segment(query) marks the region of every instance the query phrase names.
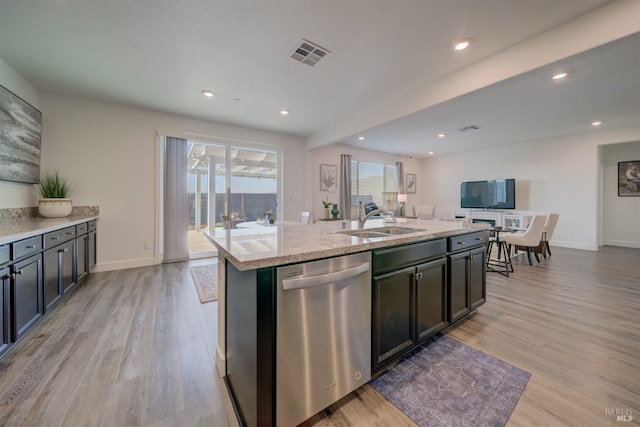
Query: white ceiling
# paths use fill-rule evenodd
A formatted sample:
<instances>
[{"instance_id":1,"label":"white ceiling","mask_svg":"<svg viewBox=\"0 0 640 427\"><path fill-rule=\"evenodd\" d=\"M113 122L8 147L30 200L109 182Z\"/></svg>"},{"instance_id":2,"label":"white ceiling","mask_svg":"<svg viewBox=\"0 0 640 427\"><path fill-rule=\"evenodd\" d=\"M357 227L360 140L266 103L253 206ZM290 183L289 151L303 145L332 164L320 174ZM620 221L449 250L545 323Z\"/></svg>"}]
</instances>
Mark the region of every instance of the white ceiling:
<instances>
[{"instance_id":1,"label":"white ceiling","mask_svg":"<svg viewBox=\"0 0 640 427\"><path fill-rule=\"evenodd\" d=\"M612 5L638 10L631 0L324 0L138 0L78 0L26 1L0 0L0 57L41 91L88 97L226 123L307 137L310 147L341 141L381 151L423 157L432 149L437 155L487 146L584 131L585 124L598 117L608 125L622 125L639 121L640 105L640 36L636 35L553 64L544 61L544 55L491 71L492 77L472 85L446 90L447 78L492 67L490 61L528 41L540 39L557 28L570 27L574 18L604 11ZM313 68L288 58L301 39L307 39L332 52ZM556 85L549 82L549 74L562 66L571 71L568 79ZM471 37L475 41L467 51L453 52L450 45L459 37ZM577 52L602 43L598 41L572 41ZM454 129L471 124L481 125L482 130L462 135ZM200 93L205 88L217 93L211 100ZM440 141L433 136L442 130L448 137ZM289 117L280 117L279 109L290 109ZM356 141L359 134L366 134L365 142ZM596 25L591 32L602 32Z\"/></svg>"}]
</instances>

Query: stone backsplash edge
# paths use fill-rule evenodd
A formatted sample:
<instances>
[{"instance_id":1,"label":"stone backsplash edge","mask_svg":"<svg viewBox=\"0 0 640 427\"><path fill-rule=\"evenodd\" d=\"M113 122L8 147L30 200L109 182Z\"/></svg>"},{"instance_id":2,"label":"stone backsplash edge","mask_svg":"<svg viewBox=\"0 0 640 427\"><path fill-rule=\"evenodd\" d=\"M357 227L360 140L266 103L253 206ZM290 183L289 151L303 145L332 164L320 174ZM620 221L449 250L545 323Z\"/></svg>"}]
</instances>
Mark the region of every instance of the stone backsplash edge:
<instances>
[{"instance_id":1,"label":"stone backsplash edge","mask_svg":"<svg viewBox=\"0 0 640 427\"><path fill-rule=\"evenodd\" d=\"M0 209L0 220L17 220L29 218L35 218L39 216L37 207L26 207L24 208L8 208ZM70 217L79 216L99 216L99 206L73 206Z\"/></svg>"}]
</instances>

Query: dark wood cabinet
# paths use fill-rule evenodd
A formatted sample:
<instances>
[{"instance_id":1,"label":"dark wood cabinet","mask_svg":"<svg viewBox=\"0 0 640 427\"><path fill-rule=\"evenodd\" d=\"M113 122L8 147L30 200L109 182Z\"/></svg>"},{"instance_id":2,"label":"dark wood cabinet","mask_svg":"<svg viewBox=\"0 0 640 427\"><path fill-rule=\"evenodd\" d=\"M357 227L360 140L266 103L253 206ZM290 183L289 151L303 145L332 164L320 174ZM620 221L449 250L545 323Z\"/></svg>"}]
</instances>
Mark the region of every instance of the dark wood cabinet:
<instances>
[{"instance_id":1,"label":"dark wood cabinet","mask_svg":"<svg viewBox=\"0 0 640 427\"><path fill-rule=\"evenodd\" d=\"M87 257L87 271L91 271L91 268L96 265L97 261L97 231L90 231L87 236L87 244L88 248Z\"/></svg>"},{"instance_id":2,"label":"dark wood cabinet","mask_svg":"<svg viewBox=\"0 0 640 427\"><path fill-rule=\"evenodd\" d=\"M415 337L414 302L414 289L415 267L411 267L374 277L372 300L373 307L372 316L373 325L372 332L372 370L378 368L413 346Z\"/></svg>"},{"instance_id":3,"label":"dark wood cabinet","mask_svg":"<svg viewBox=\"0 0 640 427\"><path fill-rule=\"evenodd\" d=\"M0 268L0 356L9 348L11 341L10 333L11 331L10 304L10 292L11 271L9 267Z\"/></svg>"},{"instance_id":4,"label":"dark wood cabinet","mask_svg":"<svg viewBox=\"0 0 640 427\"><path fill-rule=\"evenodd\" d=\"M96 224L95 220L80 224L0 245L0 358L33 327L45 313L51 309L79 280L89 273L90 266L89 261L96 262L96 248L95 244ZM77 235L77 230L83 232L83 236Z\"/></svg>"},{"instance_id":5,"label":"dark wood cabinet","mask_svg":"<svg viewBox=\"0 0 640 427\"><path fill-rule=\"evenodd\" d=\"M416 328L417 342L419 343L435 333L443 329L448 324L447 313L447 263L445 257L437 260L422 264L417 266L417 270L415 283L416 291Z\"/></svg>"},{"instance_id":6,"label":"dark wood cabinet","mask_svg":"<svg viewBox=\"0 0 640 427\"><path fill-rule=\"evenodd\" d=\"M449 239L449 246L452 253L449 257L449 322L454 323L476 309L486 301L486 272L485 268L486 254L486 244L488 237L486 232L478 232Z\"/></svg>"},{"instance_id":7,"label":"dark wood cabinet","mask_svg":"<svg viewBox=\"0 0 640 427\"><path fill-rule=\"evenodd\" d=\"M438 239L373 251L372 308L372 372L377 371L414 348L424 339L445 327L447 323L446 291L447 287L446 239Z\"/></svg>"},{"instance_id":8,"label":"dark wood cabinet","mask_svg":"<svg viewBox=\"0 0 640 427\"><path fill-rule=\"evenodd\" d=\"M12 340L17 341L33 326L43 314L42 277L42 256L39 252L38 254L16 263L12 267L12 273L13 277L10 292L11 296L12 318Z\"/></svg>"}]
</instances>

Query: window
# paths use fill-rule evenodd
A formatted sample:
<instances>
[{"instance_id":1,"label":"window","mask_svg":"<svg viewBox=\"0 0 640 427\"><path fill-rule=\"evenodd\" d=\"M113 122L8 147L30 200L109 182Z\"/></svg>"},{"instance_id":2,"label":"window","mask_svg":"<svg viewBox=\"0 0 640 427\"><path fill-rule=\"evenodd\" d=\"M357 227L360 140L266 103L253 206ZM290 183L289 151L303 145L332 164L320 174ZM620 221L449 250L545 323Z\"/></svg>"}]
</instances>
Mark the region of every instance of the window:
<instances>
[{"instance_id":1,"label":"window","mask_svg":"<svg viewBox=\"0 0 640 427\"><path fill-rule=\"evenodd\" d=\"M396 171L396 166L352 160L351 165L352 206L357 206L361 200L364 205L369 202L373 202L380 207L384 206L383 192L397 192Z\"/></svg>"}]
</instances>

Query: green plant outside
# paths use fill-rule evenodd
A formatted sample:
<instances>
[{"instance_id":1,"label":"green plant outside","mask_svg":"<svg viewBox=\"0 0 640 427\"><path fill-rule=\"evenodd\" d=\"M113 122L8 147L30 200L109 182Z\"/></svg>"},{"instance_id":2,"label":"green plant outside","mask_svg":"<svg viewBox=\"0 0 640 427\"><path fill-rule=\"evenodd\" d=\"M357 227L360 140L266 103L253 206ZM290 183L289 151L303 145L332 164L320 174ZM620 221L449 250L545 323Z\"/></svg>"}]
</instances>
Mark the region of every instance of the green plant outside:
<instances>
[{"instance_id":1,"label":"green plant outside","mask_svg":"<svg viewBox=\"0 0 640 427\"><path fill-rule=\"evenodd\" d=\"M68 198L72 189L72 185L69 180L61 176L57 170L52 172L44 172L41 176L39 183L37 185L38 190L42 198Z\"/></svg>"}]
</instances>

